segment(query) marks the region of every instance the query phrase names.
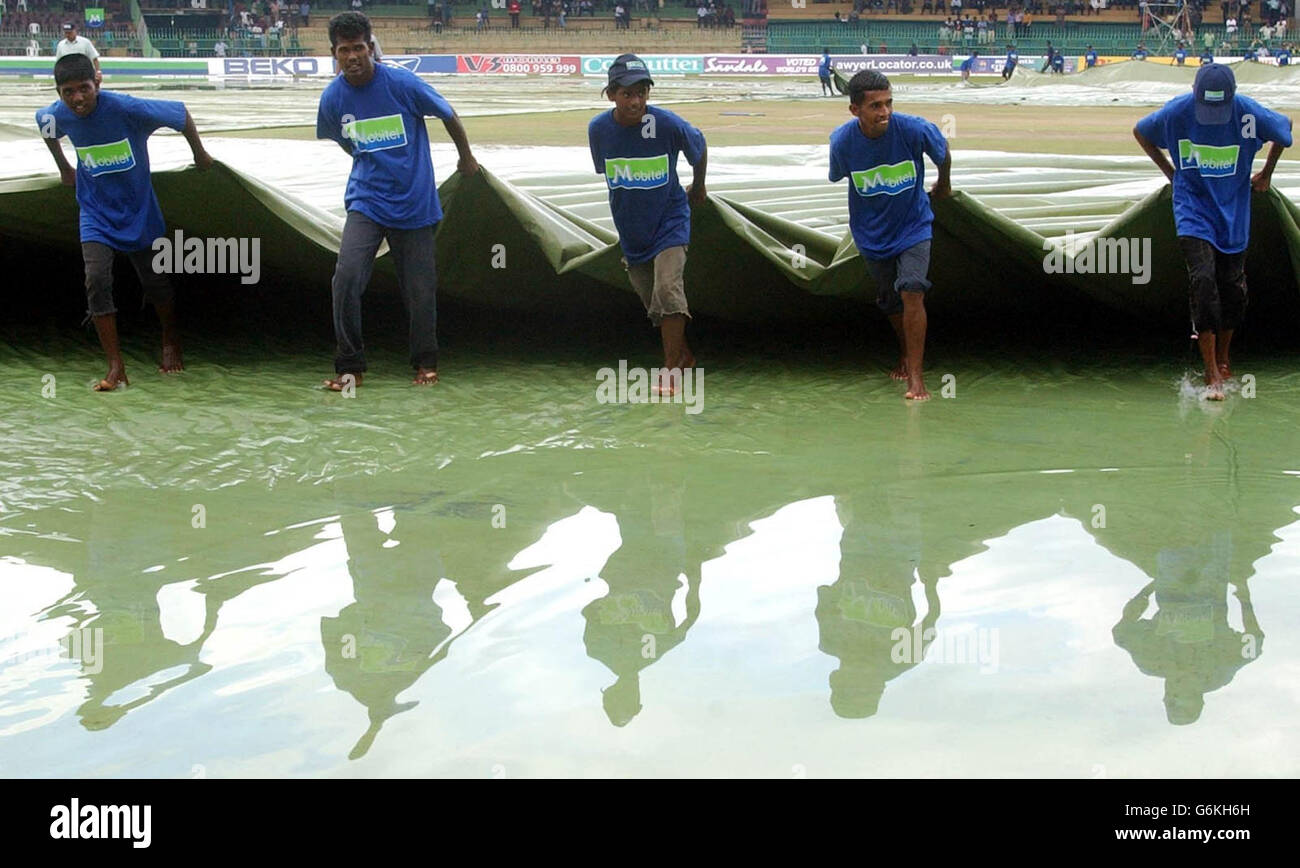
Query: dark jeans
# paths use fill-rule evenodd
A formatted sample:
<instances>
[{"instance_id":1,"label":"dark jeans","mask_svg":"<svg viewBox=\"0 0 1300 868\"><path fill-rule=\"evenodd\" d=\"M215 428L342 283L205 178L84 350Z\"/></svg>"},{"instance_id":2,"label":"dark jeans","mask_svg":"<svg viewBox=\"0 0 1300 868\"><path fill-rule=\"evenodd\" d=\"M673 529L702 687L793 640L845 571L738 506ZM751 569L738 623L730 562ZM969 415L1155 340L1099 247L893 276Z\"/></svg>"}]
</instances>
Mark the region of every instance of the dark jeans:
<instances>
[{"instance_id":1,"label":"dark jeans","mask_svg":"<svg viewBox=\"0 0 1300 868\"><path fill-rule=\"evenodd\" d=\"M83 242L82 247L85 270L85 283L89 316L103 316L117 313L112 294L114 249L100 242ZM174 296L170 282L164 274L155 273L153 266L154 252L149 249L125 253L133 266L142 285L145 297L156 305L172 301Z\"/></svg>"},{"instance_id":2,"label":"dark jeans","mask_svg":"<svg viewBox=\"0 0 1300 868\"><path fill-rule=\"evenodd\" d=\"M900 292L915 292L923 295L932 285L928 278L930 258L931 240L925 240L903 251L896 257L886 260L875 260L863 257L877 285L877 306L887 316L900 315L905 308Z\"/></svg>"},{"instance_id":3,"label":"dark jeans","mask_svg":"<svg viewBox=\"0 0 1300 868\"><path fill-rule=\"evenodd\" d=\"M1245 252L1225 255L1204 239L1179 235L1179 242L1188 268L1190 304L1193 327L1195 333L1234 330L1240 326L1247 304L1247 288L1244 270Z\"/></svg>"},{"instance_id":4,"label":"dark jeans","mask_svg":"<svg viewBox=\"0 0 1300 868\"><path fill-rule=\"evenodd\" d=\"M396 270L398 284L409 319L410 364L415 368L437 369L436 310L436 285L434 225L406 230L382 226L357 211L349 211L346 218L338 260L332 283L334 325L337 343L335 369L337 373L359 373L367 370L362 337L361 300L371 276L375 254L383 240L387 240Z\"/></svg>"}]
</instances>

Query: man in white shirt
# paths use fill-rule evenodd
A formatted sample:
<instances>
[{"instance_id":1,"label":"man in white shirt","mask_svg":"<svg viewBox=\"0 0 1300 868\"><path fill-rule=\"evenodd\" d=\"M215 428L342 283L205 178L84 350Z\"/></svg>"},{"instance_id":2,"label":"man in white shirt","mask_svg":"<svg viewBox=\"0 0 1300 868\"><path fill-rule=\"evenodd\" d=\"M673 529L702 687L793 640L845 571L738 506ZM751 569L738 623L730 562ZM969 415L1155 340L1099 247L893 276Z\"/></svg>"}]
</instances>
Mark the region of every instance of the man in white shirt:
<instances>
[{"instance_id":1,"label":"man in white shirt","mask_svg":"<svg viewBox=\"0 0 1300 868\"><path fill-rule=\"evenodd\" d=\"M60 40L56 48L56 59L72 53L78 53L86 55L92 62L96 73L97 79L101 76L101 72L98 52L90 40L78 35L76 25L72 23L64 23L63 32L66 38Z\"/></svg>"},{"instance_id":2,"label":"man in white shirt","mask_svg":"<svg viewBox=\"0 0 1300 868\"><path fill-rule=\"evenodd\" d=\"M228 47L224 40L218 40L213 46L214 55L219 58L225 58Z\"/></svg>"}]
</instances>

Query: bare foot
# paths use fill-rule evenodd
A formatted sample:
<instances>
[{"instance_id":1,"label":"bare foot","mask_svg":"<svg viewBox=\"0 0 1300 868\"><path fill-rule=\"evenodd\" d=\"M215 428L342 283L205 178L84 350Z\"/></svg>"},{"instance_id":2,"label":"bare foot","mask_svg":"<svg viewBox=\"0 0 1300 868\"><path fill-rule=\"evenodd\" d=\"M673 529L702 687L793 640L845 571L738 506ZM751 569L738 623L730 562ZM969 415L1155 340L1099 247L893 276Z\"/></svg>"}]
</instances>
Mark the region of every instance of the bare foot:
<instances>
[{"instance_id":1,"label":"bare foot","mask_svg":"<svg viewBox=\"0 0 1300 868\"><path fill-rule=\"evenodd\" d=\"M437 369L430 369L421 367L417 369L417 372L412 382L416 385L428 386L437 384L439 380Z\"/></svg>"},{"instance_id":2,"label":"bare foot","mask_svg":"<svg viewBox=\"0 0 1300 868\"><path fill-rule=\"evenodd\" d=\"M129 380L125 374L123 365L116 364L111 366L107 375L93 386L93 391L102 392L114 391L121 385L129 385Z\"/></svg>"},{"instance_id":3,"label":"bare foot","mask_svg":"<svg viewBox=\"0 0 1300 868\"><path fill-rule=\"evenodd\" d=\"M1207 390L1205 395L1205 399L1211 401L1224 401L1225 397L1222 380L1214 380L1216 381L1207 383Z\"/></svg>"},{"instance_id":4,"label":"bare foot","mask_svg":"<svg viewBox=\"0 0 1300 868\"><path fill-rule=\"evenodd\" d=\"M349 385L356 386L360 386L362 381L362 373L344 373L338 375L334 378L323 381L323 385L328 389L332 391L341 392Z\"/></svg>"},{"instance_id":5,"label":"bare foot","mask_svg":"<svg viewBox=\"0 0 1300 868\"><path fill-rule=\"evenodd\" d=\"M164 344L162 351L162 362L159 368L159 372L164 373L174 373L182 371L184 369L181 351L179 344Z\"/></svg>"},{"instance_id":6,"label":"bare foot","mask_svg":"<svg viewBox=\"0 0 1300 868\"><path fill-rule=\"evenodd\" d=\"M658 382L651 387L652 394L661 397L672 397L677 394L682 377L682 368L661 370Z\"/></svg>"},{"instance_id":7,"label":"bare foot","mask_svg":"<svg viewBox=\"0 0 1300 868\"><path fill-rule=\"evenodd\" d=\"M905 361L900 359L898 365L889 373L892 380L899 381L906 381L908 378L906 365Z\"/></svg>"},{"instance_id":8,"label":"bare foot","mask_svg":"<svg viewBox=\"0 0 1300 868\"><path fill-rule=\"evenodd\" d=\"M931 396L925 387L922 380L918 378L913 381L909 378L909 384L907 392L905 394L905 399L919 402L929 400Z\"/></svg>"}]
</instances>

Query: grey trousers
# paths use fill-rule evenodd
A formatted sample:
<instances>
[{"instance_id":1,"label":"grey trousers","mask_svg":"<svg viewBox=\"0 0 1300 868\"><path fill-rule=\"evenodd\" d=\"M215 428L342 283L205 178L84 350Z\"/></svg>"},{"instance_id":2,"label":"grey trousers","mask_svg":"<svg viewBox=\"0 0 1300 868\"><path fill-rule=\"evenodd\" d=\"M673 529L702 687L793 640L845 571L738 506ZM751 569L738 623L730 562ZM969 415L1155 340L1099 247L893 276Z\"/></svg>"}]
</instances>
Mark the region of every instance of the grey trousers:
<instances>
[{"instance_id":1,"label":"grey trousers","mask_svg":"<svg viewBox=\"0 0 1300 868\"><path fill-rule=\"evenodd\" d=\"M333 317L337 344L335 363L336 373L359 373L367 370L362 335L361 299L371 277L375 254L383 240L387 239L396 269L398 285L409 319L410 364L415 368L437 369L436 306L436 285L434 225L408 230L385 227L356 211L348 211L338 260L332 283Z\"/></svg>"},{"instance_id":2,"label":"grey trousers","mask_svg":"<svg viewBox=\"0 0 1300 868\"><path fill-rule=\"evenodd\" d=\"M113 265L115 250L101 242L83 242L82 247L85 270L85 284L88 306L88 314L93 317L113 314L117 312L113 296ZM155 272L152 265L153 253L148 249L124 253L132 264L140 281L146 298L156 305L172 301L174 297L172 286L166 276Z\"/></svg>"}]
</instances>

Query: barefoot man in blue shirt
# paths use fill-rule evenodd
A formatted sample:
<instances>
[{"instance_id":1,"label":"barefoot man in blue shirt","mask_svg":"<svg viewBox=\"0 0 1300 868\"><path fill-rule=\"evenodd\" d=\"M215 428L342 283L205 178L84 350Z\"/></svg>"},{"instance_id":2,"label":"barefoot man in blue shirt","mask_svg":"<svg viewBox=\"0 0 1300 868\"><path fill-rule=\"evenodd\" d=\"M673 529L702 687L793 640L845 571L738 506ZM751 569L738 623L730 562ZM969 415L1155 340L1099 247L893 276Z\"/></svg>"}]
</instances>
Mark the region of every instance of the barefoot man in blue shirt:
<instances>
[{"instance_id":1,"label":"barefoot man in blue shirt","mask_svg":"<svg viewBox=\"0 0 1300 868\"><path fill-rule=\"evenodd\" d=\"M361 13L347 12L335 16L328 24L332 50L341 74L323 90L318 111L317 138L334 140L354 159L345 194L347 214L332 286L334 327L336 336L335 377L325 381L326 388L342 392L349 382L358 386L367 367L361 329L361 299L369 281L376 252L385 238L393 255L399 289L409 317L409 358L416 386L437 384L435 227L442 219L424 117L439 117L459 152L458 171L467 177L479 171L463 126L450 104L428 84L406 69L376 63L370 21Z\"/></svg>"},{"instance_id":2,"label":"barefoot man in blue shirt","mask_svg":"<svg viewBox=\"0 0 1300 868\"><path fill-rule=\"evenodd\" d=\"M833 183L849 176L849 222L853 238L879 289L876 303L889 319L900 344L900 360L891 377L907 381L906 399L920 401L930 399L923 381L923 359L927 320L923 296L931 286L928 277L933 216L929 199L950 197L950 156L946 139L935 125L920 117L894 112L890 80L876 70L863 70L849 81L850 112L855 118L836 129L830 137L830 179ZM938 178L928 197L924 190L924 153L938 166Z\"/></svg>"},{"instance_id":3,"label":"barefoot man in blue shirt","mask_svg":"<svg viewBox=\"0 0 1300 868\"><path fill-rule=\"evenodd\" d=\"M1224 380L1232 376L1229 355L1230 342L1243 317L1248 299L1244 267L1250 227L1251 190L1268 191L1273 170L1283 150L1292 144L1291 120L1236 92L1235 76L1229 66L1211 63L1198 69L1192 92L1168 101L1162 108L1140 120L1133 130L1137 142L1172 183L1174 220L1189 276L1192 326L1205 366L1206 400L1224 400ZM1252 162L1265 141L1271 144L1263 169L1251 177ZM1165 150L1178 159L1176 168L1166 156Z\"/></svg>"}]
</instances>

